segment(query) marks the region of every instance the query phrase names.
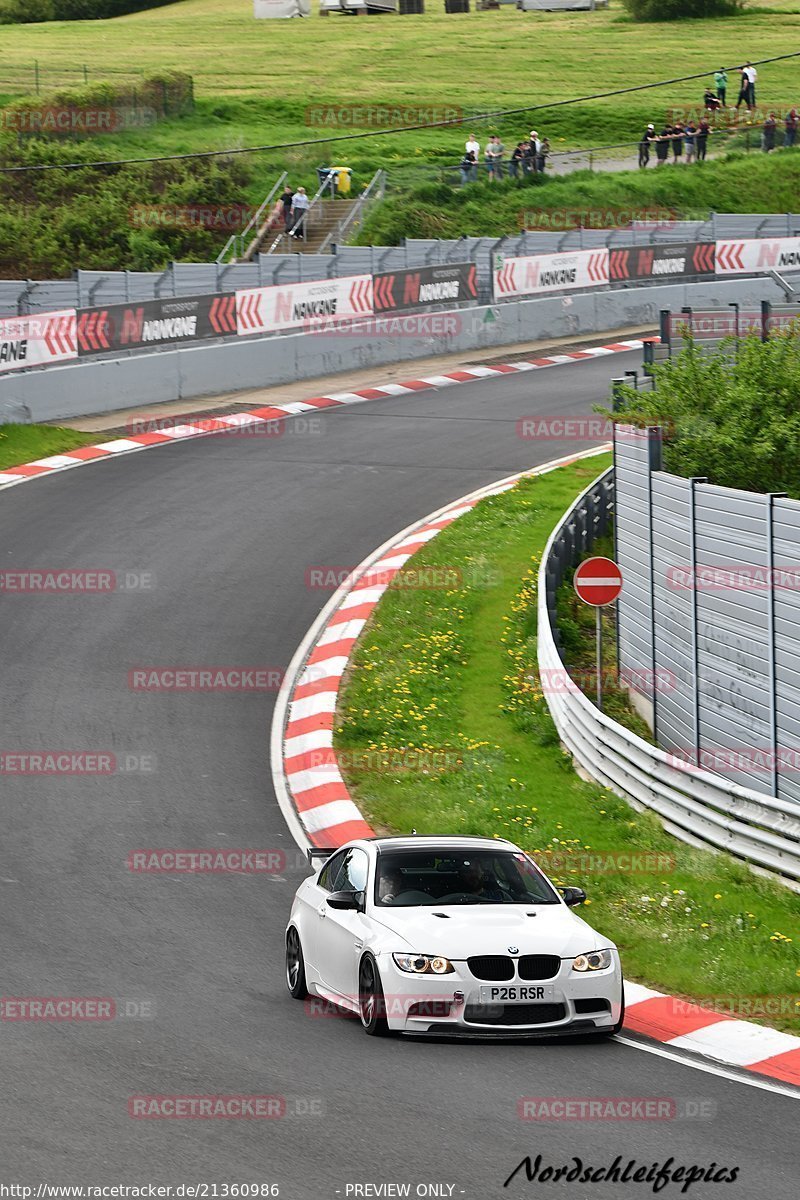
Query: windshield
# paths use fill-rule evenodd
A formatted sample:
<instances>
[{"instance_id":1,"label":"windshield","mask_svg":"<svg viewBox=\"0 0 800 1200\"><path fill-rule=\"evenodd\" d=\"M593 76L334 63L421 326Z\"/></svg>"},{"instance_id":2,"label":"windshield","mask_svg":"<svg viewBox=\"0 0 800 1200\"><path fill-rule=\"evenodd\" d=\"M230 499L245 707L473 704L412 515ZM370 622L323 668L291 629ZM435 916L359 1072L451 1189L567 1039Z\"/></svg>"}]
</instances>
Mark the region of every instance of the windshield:
<instances>
[{"instance_id":1,"label":"windshield","mask_svg":"<svg viewBox=\"0 0 800 1200\"><path fill-rule=\"evenodd\" d=\"M442 906L474 904L557 904L560 897L535 865L521 852L464 849L444 852L407 850L382 852L378 858L375 886L375 903L381 907Z\"/></svg>"}]
</instances>

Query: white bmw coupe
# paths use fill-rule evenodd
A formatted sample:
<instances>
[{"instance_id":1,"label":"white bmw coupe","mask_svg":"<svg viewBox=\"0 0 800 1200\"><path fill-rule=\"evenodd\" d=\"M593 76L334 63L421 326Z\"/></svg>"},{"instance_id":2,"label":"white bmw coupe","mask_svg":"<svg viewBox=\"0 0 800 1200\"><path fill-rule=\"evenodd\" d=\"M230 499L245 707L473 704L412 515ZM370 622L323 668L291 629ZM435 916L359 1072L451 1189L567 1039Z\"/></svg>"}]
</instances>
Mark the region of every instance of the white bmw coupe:
<instances>
[{"instance_id":1,"label":"white bmw coupe","mask_svg":"<svg viewBox=\"0 0 800 1200\"><path fill-rule=\"evenodd\" d=\"M358 1014L367 1034L409 1033L490 1037L590 1033L610 1035L620 1031L624 1013L622 973L617 948L571 910L587 898L579 887L556 888L527 854L508 841L488 838L412 836L353 841L334 851L310 851L310 858L328 855L322 866L298 887L286 932L286 977L290 994L298 1000L311 996Z\"/></svg>"}]
</instances>

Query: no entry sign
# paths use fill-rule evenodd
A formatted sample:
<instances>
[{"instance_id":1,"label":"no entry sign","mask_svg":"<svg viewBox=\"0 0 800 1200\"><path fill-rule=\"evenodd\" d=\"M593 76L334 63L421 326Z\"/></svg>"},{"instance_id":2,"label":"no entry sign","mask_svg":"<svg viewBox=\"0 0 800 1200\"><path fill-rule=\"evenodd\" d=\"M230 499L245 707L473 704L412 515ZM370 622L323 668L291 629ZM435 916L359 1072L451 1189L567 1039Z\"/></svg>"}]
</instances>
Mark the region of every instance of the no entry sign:
<instances>
[{"instance_id":1,"label":"no entry sign","mask_svg":"<svg viewBox=\"0 0 800 1200\"><path fill-rule=\"evenodd\" d=\"M587 604L597 607L609 605L618 599L622 588L622 576L619 566L611 559L599 556L590 558L579 565L574 574L574 587L579 598Z\"/></svg>"}]
</instances>

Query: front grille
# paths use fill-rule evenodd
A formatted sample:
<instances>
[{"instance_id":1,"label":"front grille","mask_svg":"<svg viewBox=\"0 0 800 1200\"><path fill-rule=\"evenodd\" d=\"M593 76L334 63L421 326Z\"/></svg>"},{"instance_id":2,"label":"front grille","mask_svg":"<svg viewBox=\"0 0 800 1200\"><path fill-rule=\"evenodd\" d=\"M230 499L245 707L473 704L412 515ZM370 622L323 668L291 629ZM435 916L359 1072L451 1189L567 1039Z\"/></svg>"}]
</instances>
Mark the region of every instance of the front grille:
<instances>
[{"instance_id":1,"label":"front grille","mask_svg":"<svg viewBox=\"0 0 800 1200\"><path fill-rule=\"evenodd\" d=\"M560 957L553 955L523 955L519 960L519 975L522 980L542 980L554 978L559 972L561 964Z\"/></svg>"},{"instance_id":2,"label":"front grille","mask_svg":"<svg viewBox=\"0 0 800 1200\"><path fill-rule=\"evenodd\" d=\"M549 1003L547 1004L523 1004L487 1005L473 1004L465 1006L464 1019L466 1023L504 1026L515 1026L553 1023L565 1019L566 1007L560 1003Z\"/></svg>"},{"instance_id":3,"label":"front grille","mask_svg":"<svg viewBox=\"0 0 800 1200\"><path fill-rule=\"evenodd\" d=\"M500 955L486 955L468 958L467 963L472 974L477 978L492 981L501 981L514 979L514 960L509 957Z\"/></svg>"},{"instance_id":4,"label":"front grille","mask_svg":"<svg viewBox=\"0 0 800 1200\"><path fill-rule=\"evenodd\" d=\"M610 1002L603 998L585 998L583 999L576 999L574 1002L576 1013L581 1013L585 1014L592 1013L606 1013L611 1011Z\"/></svg>"}]
</instances>

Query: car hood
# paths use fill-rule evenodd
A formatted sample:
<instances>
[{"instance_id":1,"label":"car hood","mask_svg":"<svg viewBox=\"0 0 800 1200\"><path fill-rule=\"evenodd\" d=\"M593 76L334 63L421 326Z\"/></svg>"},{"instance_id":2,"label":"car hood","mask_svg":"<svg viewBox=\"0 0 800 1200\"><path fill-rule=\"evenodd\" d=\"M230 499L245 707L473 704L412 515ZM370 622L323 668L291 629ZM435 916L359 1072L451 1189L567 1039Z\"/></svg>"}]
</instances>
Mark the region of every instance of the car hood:
<instances>
[{"instance_id":1,"label":"car hood","mask_svg":"<svg viewBox=\"0 0 800 1200\"><path fill-rule=\"evenodd\" d=\"M376 909L375 919L405 943L397 948L444 956L455 961L482 954L554 954L564 958L615 944L608 939L602 938L584 921L569 909L561 905L529 907L479 905L472 906L386 908ZM535 918L526 914L536 911ZM437 916L437 911L448 915Z\"/></svg>"}]
</instances>

